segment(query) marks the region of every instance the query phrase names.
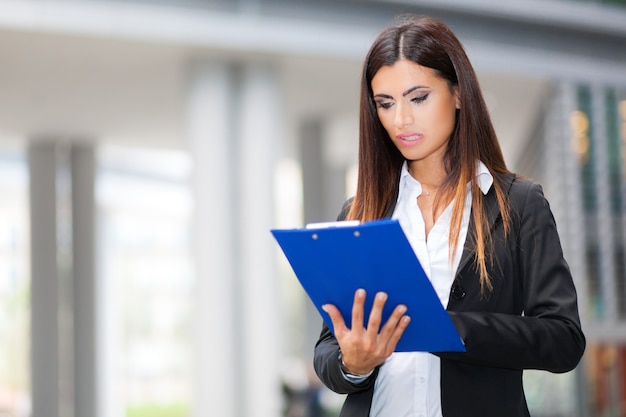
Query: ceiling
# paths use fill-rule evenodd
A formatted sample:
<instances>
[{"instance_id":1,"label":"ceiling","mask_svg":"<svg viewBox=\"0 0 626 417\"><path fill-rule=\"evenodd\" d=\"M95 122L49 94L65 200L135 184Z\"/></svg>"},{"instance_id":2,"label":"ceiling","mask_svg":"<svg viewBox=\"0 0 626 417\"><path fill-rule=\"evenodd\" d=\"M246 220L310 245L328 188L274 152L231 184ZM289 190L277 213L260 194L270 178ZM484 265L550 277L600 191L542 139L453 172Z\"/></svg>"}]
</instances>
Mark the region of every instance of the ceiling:
<instances>
[{"instance_id":1,"label":"ceiling","mask_svg":"<svg viewBox=\"0 0 626 417\"><path fill-rule=\"evenodd\" d=\"M13 31L2 31L0 35L0 54L3 64L0 69L0 142L46 139L88 140L154 147L185 147L184 112L189 79L188 74L190 61L201 56L207 59L223 57L223 54L179 45L70 35ZM347 60L276 56L270 60L279 73L287 119L294 121L302 118L339 116L356 120L358 101L358 80L361 64L356 58ZM511 148L533 128L545 91L545 83L541 80L501 73L479 72L487 101L493 113L494 122L503 142Z\"/></svg>"}]
</instances>

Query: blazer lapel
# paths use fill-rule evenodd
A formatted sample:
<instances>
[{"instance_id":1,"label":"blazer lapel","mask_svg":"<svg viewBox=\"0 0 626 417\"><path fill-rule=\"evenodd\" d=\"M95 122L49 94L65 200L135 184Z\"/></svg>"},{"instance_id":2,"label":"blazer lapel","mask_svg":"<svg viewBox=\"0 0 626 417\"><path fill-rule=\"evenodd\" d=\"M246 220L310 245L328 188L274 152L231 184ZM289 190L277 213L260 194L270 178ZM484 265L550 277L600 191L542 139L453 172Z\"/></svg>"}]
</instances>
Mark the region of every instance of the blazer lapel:
<instances>
[{"instance_id":1,"label":"blazer lapel","mask_svg":"<svg viewBox=\"0 0 626 417\"><path fill-rule=\"evenodd\" d=\"M475 230L476 226L473 219L473 217L470 213L470 218L466 240L464 247L463 252L456 274L456 279L467 264L475 255L473 239L475 235ZM495 193L494 187L493 186L485 197L484 202L487 211L487 215L490 233L492 233L498 219L500 219L500 212ZM508 194L515 179L515 174L509 174L503 178L504 188Z\"/></svg>"}]
</instances>

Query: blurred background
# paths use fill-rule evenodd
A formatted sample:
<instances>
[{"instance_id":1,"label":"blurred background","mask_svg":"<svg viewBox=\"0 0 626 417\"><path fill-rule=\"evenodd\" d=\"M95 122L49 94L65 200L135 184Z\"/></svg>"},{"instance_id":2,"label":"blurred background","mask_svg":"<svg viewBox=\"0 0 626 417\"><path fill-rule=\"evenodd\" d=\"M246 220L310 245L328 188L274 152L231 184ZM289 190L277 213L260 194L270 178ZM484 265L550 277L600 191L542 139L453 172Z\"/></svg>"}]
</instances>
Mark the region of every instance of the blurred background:
<instances>
[{"instance_id":1,"label":"blurred background","mask_svg":"<svg viewBox=\"0 0 626 417\"><path fill-rule=\"evenodd\" d=\"M336 416L343 398L321 387L311 368L312 349L322 324L268 231L335 218L345 198L354 192L357 147L358 89L362 59L377 33L401 12L425 13L443 19L462 40L479 76L509 168L541 182L553 209L577 287L588 348L577 370L563 375L527 371L524 380L533 417L626 415L626 0L501 0L0 0L0 417L324 417Z\"/></svg>"}]
</instances>

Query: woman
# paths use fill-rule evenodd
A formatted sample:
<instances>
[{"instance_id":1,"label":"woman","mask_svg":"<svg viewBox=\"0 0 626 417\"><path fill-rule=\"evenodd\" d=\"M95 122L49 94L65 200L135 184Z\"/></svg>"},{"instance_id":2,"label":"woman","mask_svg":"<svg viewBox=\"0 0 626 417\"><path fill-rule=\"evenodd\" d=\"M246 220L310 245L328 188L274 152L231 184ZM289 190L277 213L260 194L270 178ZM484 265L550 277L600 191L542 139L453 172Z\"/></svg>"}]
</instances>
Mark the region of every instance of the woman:
<instances>
[{"instance_id":1,"label":"woman","mask_svg":"<svg viewBox=\"0 0 626 417\"><path fill-rule=\"evenodd\" d=\"M340 416L385 417L417 416L430 417L506 417L529 416L522 385L523 369L538 369L564 373L576 367L586 346L579 319L576 293L568 266L564 259L553 217L540 185L508 172L473 69L459 41L443 22L424 16L404 16L378 36L365 59L361 85L359 171L356 196L344 207L340 219L373 220L388 217L397 218L465 344L466 352L392 352L411 318L403 305L397 306L388 321L382 324L381 313L387 295L377 294L371 312L364 312L364 290L355 292L351 328L347 328L338 309L331 305L323 306L333 322L334 336L325 325L315 348L314 366L321 380L334 391L348 394Z\"/></svg>"}]
</instances>

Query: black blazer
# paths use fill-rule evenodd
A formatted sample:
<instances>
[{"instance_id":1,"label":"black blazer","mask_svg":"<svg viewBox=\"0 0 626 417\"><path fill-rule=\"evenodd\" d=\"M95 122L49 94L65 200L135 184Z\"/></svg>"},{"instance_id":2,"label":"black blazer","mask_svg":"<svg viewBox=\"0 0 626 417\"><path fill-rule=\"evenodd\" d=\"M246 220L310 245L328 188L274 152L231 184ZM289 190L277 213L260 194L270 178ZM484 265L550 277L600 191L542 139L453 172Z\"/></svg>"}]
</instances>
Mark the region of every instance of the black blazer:
<instances>
[{"instance_id":1,"label":"black blazer","mask_svg":"<svg viewBox=\"0 0 626 417\"><path fill-rule=\"evenodd\" d=\"M466 347L466 352L435 353L441 358L441 400L443 417L528 417L529 413L522 386L522 370L537 369L560 373L570 371L578 365L585 348L585 340L579 320L576 292L568 266L563 256L554 218L539 184L510 174L497 179L508 192L512 217L509 237L504 239L503 227L493 187L485 197L496 255L486 266L494 289L488 296L481 296L479 276L474 264L471 237L474 226L471 220L463 253L452 288L447 310ZM314 351L314 367L322 382L334 392L348 394L339 417L368 417L378 369L363 383L356 385L348 381L342 376L338 361L339 345L325 324Z\"/></svg>"}]
</instances>

